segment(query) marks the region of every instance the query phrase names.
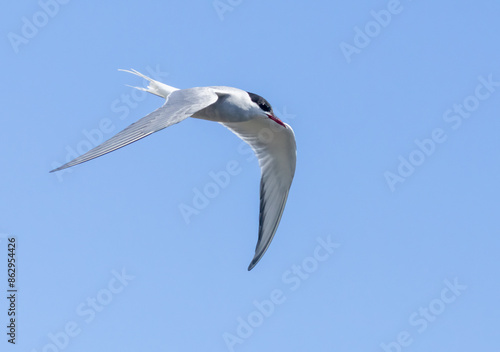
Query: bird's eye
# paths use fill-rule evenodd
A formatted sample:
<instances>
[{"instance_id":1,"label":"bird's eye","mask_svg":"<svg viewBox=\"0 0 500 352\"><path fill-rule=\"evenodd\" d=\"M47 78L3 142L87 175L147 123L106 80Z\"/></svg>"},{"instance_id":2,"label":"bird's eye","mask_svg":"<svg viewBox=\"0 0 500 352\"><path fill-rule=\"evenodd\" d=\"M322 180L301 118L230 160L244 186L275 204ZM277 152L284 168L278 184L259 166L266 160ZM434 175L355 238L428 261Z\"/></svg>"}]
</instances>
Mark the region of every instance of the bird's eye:
<instances>
[{"instance_id":1,"label":"bird's eye","mask_svg":"<svg viewBox=\"0 0 500 352\"><path fill-rule=\"evenodd\" d=\"M258 105L260 106L259 107L266 112L270 112L271 111L271 107L268 104L262 103Z\"/></svg>"}]
</instances>

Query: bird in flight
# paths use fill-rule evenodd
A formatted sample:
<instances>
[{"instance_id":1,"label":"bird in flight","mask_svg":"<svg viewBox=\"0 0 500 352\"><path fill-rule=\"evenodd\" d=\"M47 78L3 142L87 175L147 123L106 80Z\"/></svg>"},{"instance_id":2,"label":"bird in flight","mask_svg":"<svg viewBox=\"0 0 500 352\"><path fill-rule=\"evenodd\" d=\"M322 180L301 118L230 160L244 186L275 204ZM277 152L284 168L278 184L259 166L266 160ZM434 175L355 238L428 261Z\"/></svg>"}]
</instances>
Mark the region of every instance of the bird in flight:
<instances>
[{"instance_id":1,"label":"bird in flight","mask_svg":"<svg viewBox=\"0 0 500 352\"><path fill-rule=\"evenodd\" d=\"M248 268L249 271L258 263L268 248L276 232L281 219L295 171L296 163L296 145L294 133L291 127L276 117L270 104L259 95L235 88L222 86L198 87L183 89L175 88L152 79L134 70L121 70L137 75L149 81L148 87L133 87L164 98L165 102L161 107L129 126L108 140L73 160L51 171L55 172L93 159L118 149L190 117L219 122L251 146L258 159L261 170L259 230L255 254Z\"/></svg>"}]
</instances>

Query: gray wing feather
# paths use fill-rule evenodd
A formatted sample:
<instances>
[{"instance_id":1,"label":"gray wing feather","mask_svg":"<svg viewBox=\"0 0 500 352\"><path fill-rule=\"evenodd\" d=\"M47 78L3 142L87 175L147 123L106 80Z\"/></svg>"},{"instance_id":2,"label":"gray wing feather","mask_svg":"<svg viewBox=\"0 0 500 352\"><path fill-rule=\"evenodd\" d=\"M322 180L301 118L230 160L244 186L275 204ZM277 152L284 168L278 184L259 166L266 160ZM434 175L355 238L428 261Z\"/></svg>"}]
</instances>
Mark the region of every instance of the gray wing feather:
<instances>
[{"instance_id":1,"label":"gray wing feather","mask_svg":"<svg viewBox=\"0 0 500 352\"><path fill-rule=\"evenodd\" d=\"M204 108L214 103L218 98L217 94L211 89L206 87L196 87L187 89L177 90L171 93L168 97L164 105L126 128L108 140L84 154L50 172L58 171L93 159L123 147L147 136L153 133L180 122Z\"/></svg>"},{"instance_id":2,"label":"gray wing feather","mask_svg":"<svg viewBox=\"0 0 500 352\"><path fill-rule=\"evenodd\" d=\"M289 190L294 176L296 163L296 145L293 131L290 126L284 128L271 120L260 119L237 123L222 123L228 128L251 146L258 158L261 169L260 198L259 233L254 257L248 268L249 271L258 263L268 248L275 234L281 219L287 199Z\"/></svg>"}]
</instances>

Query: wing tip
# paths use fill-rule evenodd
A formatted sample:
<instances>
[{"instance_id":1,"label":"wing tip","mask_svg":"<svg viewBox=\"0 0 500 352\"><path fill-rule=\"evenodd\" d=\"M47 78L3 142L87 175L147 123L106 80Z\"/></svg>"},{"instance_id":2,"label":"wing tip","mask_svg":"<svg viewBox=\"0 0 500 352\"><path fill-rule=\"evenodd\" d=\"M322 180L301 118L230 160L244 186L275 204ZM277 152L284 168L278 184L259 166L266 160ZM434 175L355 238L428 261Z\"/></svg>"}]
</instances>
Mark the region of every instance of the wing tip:
<instances>
[{"instance_id":1,"label":"wing tip","mask_svg":"<svg viewBox=\"0 0 500 352\"><path fill-rule=\"evenodd\" d=\"M64 169L69 168L69 167L77 165L77 164L72 165L72 162L68 162L68 163L62 165L48 172L51 173L52 173L63 170Z\"/></svg>"},{"instance_id":2,"label":"wing tip","mask_svg":"<svg viewBox=\"0 0 500 352\"><path fill-rule=\"evenodd\" d=\"M59 171L63 169L62 165L61 167L56 168L50 171L49 172L49 173L53 173Z\"/></svg>"},{"instance_id":3,"label":"wing tip","mask_svg":"<svg viewBox=\"0 0 500 352\"><path fill-rule=\"evenodd\" d=\"M261 255L257 255L257 253L254 258L252 260L248 267L248 271L251 271L258 263L262 257L262 253Z\"/></svg>"}]
</instances>

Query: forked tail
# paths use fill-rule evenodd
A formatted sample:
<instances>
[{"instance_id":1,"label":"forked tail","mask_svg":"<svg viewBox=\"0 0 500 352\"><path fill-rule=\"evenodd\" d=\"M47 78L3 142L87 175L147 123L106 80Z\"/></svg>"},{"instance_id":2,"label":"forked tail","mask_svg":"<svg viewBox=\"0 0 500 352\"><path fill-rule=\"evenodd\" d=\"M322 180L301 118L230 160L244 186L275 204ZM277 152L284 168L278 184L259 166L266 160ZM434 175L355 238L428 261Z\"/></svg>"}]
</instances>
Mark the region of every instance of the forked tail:
<instances>
[{"instance_id":1,"label":"forked tail","mask_svg":"<svg viewBox=\"0 0 500 352\"><path fill-rule=\"evenodd\" d=\"M164 98L166 99L168 95L169 95L174 91L178 89L157 81L133 69L129 70L119 69L119 71L128 72L143 78L150 82L147 88L132 86L129 87L148 92Z\"/></svg>"}]
</instances>

